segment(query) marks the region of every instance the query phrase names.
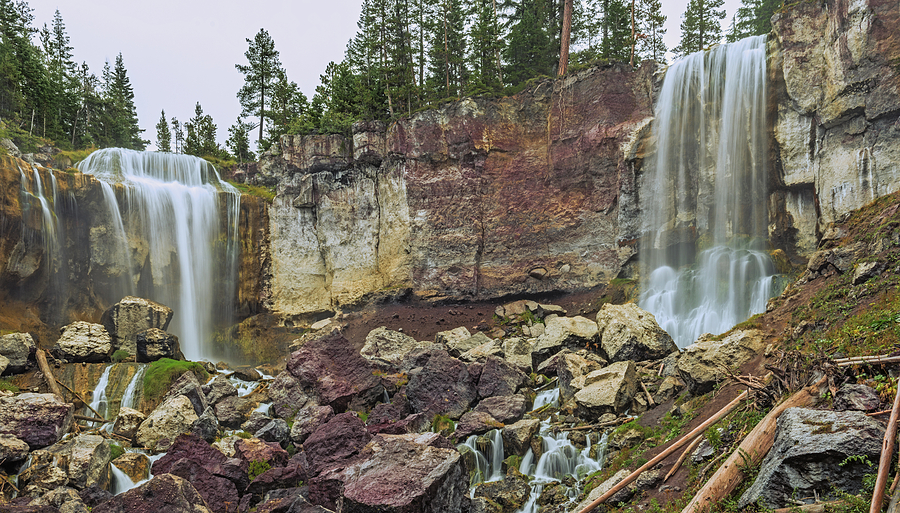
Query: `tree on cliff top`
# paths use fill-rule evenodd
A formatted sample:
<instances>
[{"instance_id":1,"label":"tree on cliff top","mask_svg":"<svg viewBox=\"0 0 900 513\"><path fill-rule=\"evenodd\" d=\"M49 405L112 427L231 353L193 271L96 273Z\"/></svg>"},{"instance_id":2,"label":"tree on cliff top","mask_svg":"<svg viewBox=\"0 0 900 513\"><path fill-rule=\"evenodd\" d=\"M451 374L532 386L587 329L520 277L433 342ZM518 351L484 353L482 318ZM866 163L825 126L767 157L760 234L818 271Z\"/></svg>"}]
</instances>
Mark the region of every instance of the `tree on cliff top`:
<instances>
[{"instance_id":1,"label":"tree on cliff top","mask_svg":"<svg viewBox=\"0 0 900 513\"><path fill-rule=\"evenodd\" d=\"M727 42L734 42L749 36L762 35L766 34L772 29L771 20L775 13L783 4L782 0L743 0L742 5L735 14L729 32L726 36Z\"/></svg>"},{"instance_id":2,"label":"tree on cliff top","mask_svg":"<svg viewBox=\"0 0 900 513\"><path fill-rule=\"evenodd\" d=\"M239 100L242 107L242 116L254 116L259 118L259 132L258 141L264 141L264 128L267 115L267 100L270 98L280 73L285 73L279 60L279 52L275 49L274 42L265 29L260 29L253 40L245 39L250 46L245 54L248 61L247 65L235 64L236 69L244 75L245 83L237 94Z\"/></svg>"},{"instance_id":3,"label":"tree on cliff top","mask_svg":"<svg viewBox=\"0 0 900 513\"><path fill-rule=\"evenodd\" d=\"M703 50L721 41L722 34L720 21L725 18L725 10L721 8L725 0L690 0L687 9L683 15L681 26L682 34L680 44L672 50L681 55L687 55L691 53Z\"/></svg>"},{"instance_id":4,"label":"tree on cliff top","mask_svg":"<svg viewBox=\"0 0 900 513\"><path fill-rule=\"evenodd\" d=\"M157 132L157 150L163 152L171 152L171 133L169 129L164 110L162 110L160 120L156 126Z\"/></svg>"}]
</instances>

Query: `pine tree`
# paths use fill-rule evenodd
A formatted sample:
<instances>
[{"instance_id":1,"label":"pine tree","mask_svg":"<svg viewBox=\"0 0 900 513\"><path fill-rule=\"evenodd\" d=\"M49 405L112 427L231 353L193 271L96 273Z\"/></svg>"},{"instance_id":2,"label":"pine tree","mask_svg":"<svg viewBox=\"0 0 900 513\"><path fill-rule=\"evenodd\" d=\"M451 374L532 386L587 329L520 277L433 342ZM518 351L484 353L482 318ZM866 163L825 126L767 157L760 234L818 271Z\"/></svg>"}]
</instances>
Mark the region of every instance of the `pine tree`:
<instances>
[{"instance_id":1,"label":"pine tree","mask_svg":"<svg viewBox=\"0 0 900 513\"><path fill-rule=\"evenodd\" d=\"M354 109L361 119L388 119L387 98L383 80L380 38L381 31L378 22L375 0L363 0L362 8L357 25L359 30L354 38L348 43L345 59L353 75L354 103Z\"/></svg>"},{"instance_id":2,"label":"pine tree","mask_svg":"<svg viewBox=\"0 0 900 513\"><path fill-rule=\"evenodd\" d=\"M721 8L725 0L690 0L687 9L682 17L681 30L681 42L673 51L681 55L686 55L694 52L703 50L721 41L722 34L720 21L725 17L725 10Z\"/></svg>"},{"instance_id":3,"label":"pine tree","mask_svg":"<svg viewBox=\"0 0 900 513\"><path fill-rule=\"evenodd\" d=\"M164 152L171 152L171 134L165 114L165 110L162 110L160 119L156 126L157 134L157 151Z\"/></svg>"},{"instance_id":4,"label":"pine tree","mask_svg":"<svg viewBox=\"0 0 900 513\"><path fill-rule=\"evenodd\" d=\"M507 69L504 75L507 82L516 85L536 76L554 74L558 49L554 43L556 27L547 22L552 18L550 12L554 2L550 0L520 0L513 8L506 52Z\"/></svg>"},{"instance_id":5,"label":"pine tree","mask_svg":"<svg viewBox=\"0 0 900 513\"><path fill-rule=\"evenodd\" d=\"M273 87L270 105L268 112L268 137L264 144L259 146L263 151L279 140L282 135L299 131L304 128L308 130L313 127L302 125L303 118L306 116L308 108L308 99L299 89L296 83L288 80L286 75L283 71L279 73L278 80Z\"/></svg>"},{"instance_id":6,"label":"pine tree","mask_svg":"<svg viewBox=\"0 0 900 513\"><path fill-rule=\"evenodd\" d=\"M45 24L40 34L48 71L48 80L47 103L42 110L44 117L44 134L61 142L66 142L71 131L77 111L78 100L77 95L78 83L76 66L72 59L72 49L69 37L66 33L64 24L60 11L56 10L54 16L51 29Z\"/></svg>"},{"instance_id":7,"label":"pine tree","mask_svg":"<svg viewBox=\"0 0 900 513\"><path fill-rule=\"evenodd\" d=\"M475 19L470 32L471 62L470 66L472 74L471 83L469 90L473 93L499 93L503 87L503 79L500 58L502 47L500 40L500 27L497 15L495 0L476 0L475 13Z\"/></svg>"},{"instance_id":8,"label":"pine tree","mask_svg":"<svg viewBox=\"0 0 900 513\"><path fill-rule=\"evenodd\" d=\"M198 101L195 106L195 115L189 121L185 123L186 136L184 142L184 153L200 157L217 157L221 156L221 152L216 141L216 136L217 128L211 116L204 113L201 105Z\"/></svg>"},{"instance_id":9,"label":"pine tree","mask_svg":"<svg viewBox=\"0 0 900 513\"><path fill-rule=\"evenodd\" d=\"M245 83L237 94L239 100L242 107L242 116L254 116L259 118L259 132L258 141L264 141L264 127L266 120L266 111L271 92L283 69L279 59L279 53L275 48L274 42L266 30L260 29L253 40L245 39L250 46L245 53L248 63L247 65L235 64L236 69L244 75Z\"/></svg>"},{"instance_id":10,"label":"pine tree","mask_svg":"<svg viewBox=\"0 0 900 513\"><path fill-rule=\"evenodd\" d=\"M184 153L184 135L183 126L177 118L173 117L171 121L174 141L174 148L173 146L174 153Z\"/></svg>"},{"instance_id":11,"label":"pine tree","mask_svg":"<svg viewBox=\"0 0 900 513\"><path fill-rule=\"evenodd\" d=\"M661 13L661 0L638 0L637 7L641 37L637 40L637 51L641 58L649 58L661 63L666 63L665 53L667 49L663 39L666 32L664 25L667 17Z\"/></svg>"},{"instance_id":12,"label":"pine tree","mask_svg":"<svg viewBox=\"0 0 900 513\"><path fill-rule=\"evenodd\" d=\"M105 138L101 141L101 145L143 150L149 141L142 140L140 136L143 131L139 126L134 99L134 93L128 77L121 52L116 59L114 68L110 68L109 63L104 66L103 74L105 115L103 121L106 125L104 129Z\"/></svg>"},{"instance_id":13,"label":"pine tree","mask_svg":"<svg viewBox=\"0 0 900 513\"><path fill-rule=\"evenodd\" d=\"M247 161L251 161L255 159L254 153L250 150L250 146L248 132L254 128L250 123L246 123L238 116L236 123L228 129L229 137L226 141L226 145L229 149L234 157L241 163Z\"/></svg>"},{"instance_id":14,"label":"pine tree","mask_svg":"<svg viewBox=\"0 0 900 513\"><path fill-rule=\"evenodd\" d=\"M783 4L782 0L743 0L742 5L736 12L733 18L731 27L726 37L727 42L734 42L749 36L762 35L769 33L772 30L771 19L775 13Z\"/></svg>"}]
</instances>

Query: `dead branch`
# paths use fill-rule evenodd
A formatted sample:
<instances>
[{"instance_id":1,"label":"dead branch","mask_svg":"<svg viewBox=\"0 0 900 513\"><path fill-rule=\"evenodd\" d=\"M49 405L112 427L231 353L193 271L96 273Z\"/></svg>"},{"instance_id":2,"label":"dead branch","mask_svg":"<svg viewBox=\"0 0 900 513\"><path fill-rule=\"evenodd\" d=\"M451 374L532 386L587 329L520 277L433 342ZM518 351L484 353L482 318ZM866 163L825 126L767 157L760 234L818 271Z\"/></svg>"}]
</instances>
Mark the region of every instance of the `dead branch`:
<instances>
[{"instance_id":1,"label":"dead branch","mask_svg":"<svg viewBox=\"0 0 900 513\"><path fill-rule=\"evenodd\" d=\"M890 464L893 456L897 429L898 417L900 417L900 387L898 387L893 405L892 412L884 435L883 444L876 481L870 508L870 513L877 513L881 512L884 496L884 491L890 471Z\"/></svg>"},{"instance_id":2,"label":"dead branch","mask_svg":"<svg viewBox=\"0 0 900 513\"><path fill-rule=\"evenodd\" d=\"M875 365L895 363L900 363L900 356L878 355L880 356L869 356L849 358L834 360L834 364L840 367L845 367L855 365Z\"/></svg>"},{"instance_id":3,"label":"dead branch","mask_svg":"<svg viewBox=\"0 0 900 513\"><path fill-rule=\"evenodd\" d=\"M587 430L618 425L626 423L632 421L636 419L636 417L623 417L609 421L600 423L584 426L569 428L561 428L557 430L566 432Z\"/></svg>"},{"instance_id":4,"label":"dead branch","mask_svg":"<svg viewBox=\"0 0 900 513\"><path fill-rule=\"evenodd\" d=\"M689 455L694 452L704 438L697 436L694 440L684 451L670 470L664 478L663 480L664 484L671 476L675 474Z\"/></svg>"},{"instance_id":5,"label":"dead branch","mask_svg":"<svg viewBox=\"0 0 900 513\"><path fill-rule=\"evenodd\" d=\"M580 513L588 513L604 502L617 492L625 487L636 479L640 474L654 466L668 457L675 452L689 443L709 427L717 422L736 408L749 394L745 391L738 396L719 411L696 428L639 468L617 484L604 494L584 508Z\"/></svg>"},{"instance_id":6,"label":"dead branch","mask_svg":"<svg viewBox=\"0 0 900 513\"><path fill-rule=\"evenodd\" d=\"M99 414L94 408L90 406L90 403L86 401L78 394L73 390L63 383L57 379L55 381L61 385L65 388L77 398L88 408L100 419L104 419L103 415ZM104 424L107 420L103 420Z\"/></svg>"},{"instance_id":7,"label":"dead branch","mask_svg":"<svg viewBox=\"0 0 900 513\"><path fill-rule=\"evenodd\" d=\"M654 401L652 397L644 383L640 380L638 380L642 389L645 394L647 399L650 406L655 406L656 403Z\"/></svg>"},{"instance_id":8,"label":"dead branch","mask_svg":"<svg viewBox=\"0 0 900 513\"><path fill-rule=\"evenodd\" d=\"M829 502L812 504L808 504L776 509L771 513L794 513L798 512L807 513L825 513L829 511L833 511L834 507L844 504L842 501Z\"/></svg>"},{"instance_id":9,"label":"dead branch","mask_svg":"<svg viewBox=\"0 0 900 513\"><path fill-rule=\"evenodd\" d=\"M890 413L894 410L891 409L887 409L889 410L884 410L876 412L868 413L865 415L870 416L877 416Z\"/></svg>"},{"instance_id":10,"label":"dead branch","mask_svg":"<svg viewBox=\"0 0 900 513\"><path fill-rule=\"evenodd\" d=\"M739 446L692 499L682 513L698 513L708 510L710 506L730 494L744 477L741 468L746 458L748 464L754 465L760 462L770 449L773 443L777 419L786 408L811 405L820 394L827 381L826 375L813 385L802 390L793 395L772 410L744 439Z\"/></svg>"},{"instance_id":11,"label":"dead branch","mask_svg":"<svg viewBox=\"0 0 900 513\"><path fill-rule=\"evenodd\" d=\"M56 383L56 380L48 363L44 351L41 349L37 349L35 355L40 369L52 393L57 396L61 400L65 400L59 388Z\"/></svg>"},{"instance_id":12,"label":"dead branch","mask_svg":"<svg viewBox=\"0 0 900 513\"><path fill-rule=\"evenodd\" d=\"M8 485L18 494L19 490L6 476L0 475L0 479L1 479Z\"/></svg>"}]
</instances>

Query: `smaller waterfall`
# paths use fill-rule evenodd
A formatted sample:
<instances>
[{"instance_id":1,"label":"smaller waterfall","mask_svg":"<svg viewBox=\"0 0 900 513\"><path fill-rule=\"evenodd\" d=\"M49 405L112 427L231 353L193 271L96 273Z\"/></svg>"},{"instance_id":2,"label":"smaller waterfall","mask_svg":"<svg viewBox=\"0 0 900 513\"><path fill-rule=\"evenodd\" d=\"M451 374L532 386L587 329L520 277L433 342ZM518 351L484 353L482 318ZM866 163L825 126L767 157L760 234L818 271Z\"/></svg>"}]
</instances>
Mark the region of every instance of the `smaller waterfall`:
<instances>
[{"instance_id":1,"label":"smaller waterfall","mask_svg":"<svg viewBox=\"0 0 900 513\"><path fill-rule=\"evenodd\" d=\"M536 396L532 410L536 410L544 406L549 404L555 407L559 407L560 390L558 386L551 389L539 392Z\"/></svg>"},{"instance_id":2,"label":"smaller waterfall","mask_svg":"<svg viewBox=\"0 0 900 513\"><path fill-rule=\"evenodd\" d=\"M109 379L110 373L114 365L107 365L104 370L97 384L94 389L90 406L101 415L105 417L108 409L107 394L106 390L109 384ZM92 416L94 415L93 411L89 411L88 414Z\"/></svg>"},{"instance_id":3,"label":"smaller waterfall","mask_svg":"<svg viewBox=\"0 0 900 513\"><path fill-rule=\"evenodd\" d=\"M501 430L494 429L481 436L472 434L464 443L457 446L461 453L470 451L474 460L475 468L470 470L474 471L470 477L470 489L474 494L474 487L479 483L503 480L502 466L504 457L504 450Z\"/></svg>"},{"instance_id":4,"label":"smaller waterfall","mask_svg":"<svg viewBox=\"0 0 900 513\"><path fill-rule=\"evenodd\" d=\"M147 365L140 365L139 368L129 383L122 397L121 404L122 408L128 407L126 408L136 409L138 393L143 387L143 378L147 368Z\"/></svg>"}]
</instances>

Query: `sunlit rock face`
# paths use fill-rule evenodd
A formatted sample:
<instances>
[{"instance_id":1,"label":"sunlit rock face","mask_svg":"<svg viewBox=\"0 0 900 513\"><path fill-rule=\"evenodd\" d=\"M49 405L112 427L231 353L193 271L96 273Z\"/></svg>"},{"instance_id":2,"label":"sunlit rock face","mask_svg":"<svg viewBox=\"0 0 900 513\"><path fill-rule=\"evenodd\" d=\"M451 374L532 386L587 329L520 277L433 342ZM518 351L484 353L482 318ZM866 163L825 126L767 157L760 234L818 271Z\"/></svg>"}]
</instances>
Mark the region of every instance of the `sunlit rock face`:
<instances>
[{"instance_id":1,"label":"sunlit rock face","mask_svg":"<svg viewBox=\"0 0 900 513\"><path fill-rule=\"evenodd\" d=\"M774 113L775 174L785 187L771 196L772 206L778 208L771 227L773 242L782 247L796 247L798 252L808 256L829 223L877 198L900 188L900 69L900 9L895 2L884 0L864 1L831 1L798 5L773 17L774 37L769 44L772 109Z\"/></svg>"},{"instance_id":2,"label":"sunlit rock face","mask_svg":"<svg viewBox=\"0 0 900 513\"><path fill-rule=\"evenodd\" d=\"M414 115L385 128L377 123L357 123L352 139L335 136L284 137L259 163L256 183L276 184L279 193L269 210L272 264L270 307L279 314L296 315L330 311L342 306L387 296L413 294L426 300L450 296L476 298L583 288L603 283L616 276L635 251L629 242L636 238L635 166L642 157L642 138L651 112L652 64L635 71L622 64L589 70L558 81L543 80L515 97L499 99L467 99Z\"/></svg>"}]
</instances>

